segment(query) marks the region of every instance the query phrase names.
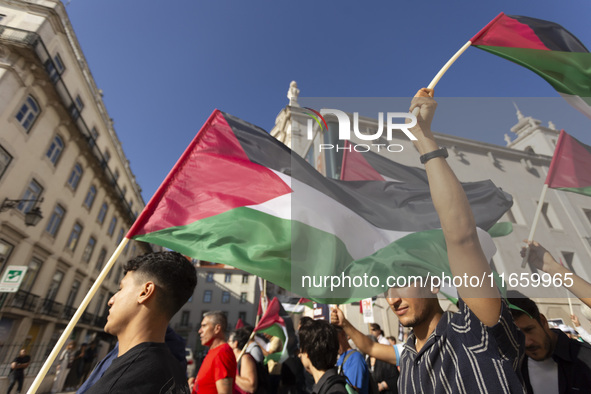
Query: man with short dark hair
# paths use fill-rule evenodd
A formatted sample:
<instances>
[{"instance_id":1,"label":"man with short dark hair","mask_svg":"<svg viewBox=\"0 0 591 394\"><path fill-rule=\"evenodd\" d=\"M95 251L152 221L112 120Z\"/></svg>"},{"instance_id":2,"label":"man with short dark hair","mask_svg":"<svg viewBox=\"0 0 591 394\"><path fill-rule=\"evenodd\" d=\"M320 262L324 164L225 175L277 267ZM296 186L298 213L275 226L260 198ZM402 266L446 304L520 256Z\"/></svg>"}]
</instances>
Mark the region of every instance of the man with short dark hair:
<instances>
[{"instance_id":1,"label":"man with short dark hair","mask_svg":"<svg viewBox=\"0 0 591 394\"><path fill-rule=\"evenodd\" d=\"M559 329L550 329L546 317L540 313L536 303L517 291L508 291L507 295L510 303L522 309L522 311L515 309L511 310L516 324L525 335L525 352L527 357L522 366L522 370L528 393L575 393L591 392L591 345L571 339Z\"/></svg>"},{"instance_id":2,"label":"man with short dark hair","mask_svg":"<svg viewBox=\"0 0 591 394\"><path fill-rule=\"evenodd\" d=\"M189 379L189 385L193 385L192 394L228 394L232 393L237 366L236 359L231 347L227 344L226 339L227 319L225 314L220 311L205 312L200 328L198 332L200 336L201 344L210 348L203 362L195 379Z\"/></svg>"},{"instance_id":3,"label":"man with short dark hair","mask_svg":"<svg viewBox=\"0 0 591 394\"><path fill-rule=\"evenodd\" d=\"M338 375L335 365L337 358L339 348L339 344L335 328L327 322L323 320L313 320L307 322L299 328L299 339L300 349L299 356L305 369L312 375L314 379L313 394L347 394L344 377Z\"/></svg>"},{"instance_id":4,"label":"man with short dark hair","mask_svg":"<svg viewBox=\"0 0 591 394\"><path fill-rule=\"evenodd\" d=\"M192 295L197 282L197 277L195 268L188 259L176 252L159 252L139 256L127 262L124 266L124 276L120 283L120 289L108 302L110 309L104 331L117 337L119 346L118 356L107 369L104 374L87 392L88 394L105 393L126 393L130 391L148 393L156 392L176 394L189 394L185 373L180 364L173 356L165 343L165 334L170 319Z\"/></svg>"},{"instance_id":5,"label":"man with short dark hair","mask_svg":"<svg viewBox=\"0 0 591 394\"><path fill-rule=\"evenodd\" d=\"M389 345L390 343L386 337L385 338L384 333L379 324L375 323L371 323L370 326L370 334L376 337L378 343L386 345Z\"/></svg>"}]
</instances>

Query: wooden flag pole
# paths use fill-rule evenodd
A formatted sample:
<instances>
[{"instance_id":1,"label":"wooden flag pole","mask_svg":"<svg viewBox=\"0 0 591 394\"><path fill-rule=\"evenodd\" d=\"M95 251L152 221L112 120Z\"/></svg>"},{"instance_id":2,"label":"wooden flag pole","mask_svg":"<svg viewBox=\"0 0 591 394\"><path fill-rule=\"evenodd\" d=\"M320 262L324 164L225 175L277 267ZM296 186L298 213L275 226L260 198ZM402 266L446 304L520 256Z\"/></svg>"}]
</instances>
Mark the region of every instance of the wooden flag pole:
<instances>
[{"instance_id":1,"label":"wooden flag pole","mask_svg":"<svg viewBox=\"0 0 591 394\"><path fill-rule=\"evenodd\" d=\"M129 241L129 238L124 238L119 245L99 275L73 316L48 357L36 377L26 394L35 394L61 349L64 345L71 333L93 297L96 293L110 270Z\"/></svg>"},{"instance_id":2,"label":"wooden flag pole","mask_svg":"<svg viewBox=\"0 0 591 394\"><path fill-rule=\"evenodd\" d=\"M544 184L539 201L537 206L532 225L528 238L528 243L533 241L534 236L535 232L543 206L548 188L548 184ZM528 260L529 256L530 250L529 246L528 246L521 264L521 268L524 268Z\"/></svg>"}]
</instances>

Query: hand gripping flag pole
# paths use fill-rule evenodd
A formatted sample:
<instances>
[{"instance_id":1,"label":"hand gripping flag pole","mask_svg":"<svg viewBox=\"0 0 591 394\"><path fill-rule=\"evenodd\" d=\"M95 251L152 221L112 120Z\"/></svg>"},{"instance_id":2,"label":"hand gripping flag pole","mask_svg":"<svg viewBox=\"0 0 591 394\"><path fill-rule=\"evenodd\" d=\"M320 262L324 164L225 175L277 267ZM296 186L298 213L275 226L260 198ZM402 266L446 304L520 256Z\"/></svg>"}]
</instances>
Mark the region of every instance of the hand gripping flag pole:
<instances>
[{"instance_id":1,"label":"hand gripping flag pole","mask_svg":"<svg viewBox=\"0 0 591 394\"><path fill-rule=\"evenodd\" d=\"M28 391L27 394L35 394L61 349L64 345L82 315L85 311L93 297L96 293L119 256L129 241L128 237L123 239L97 278L89 291L83 300L73 316L40 370Z\"/></svg>"}]
</instances>

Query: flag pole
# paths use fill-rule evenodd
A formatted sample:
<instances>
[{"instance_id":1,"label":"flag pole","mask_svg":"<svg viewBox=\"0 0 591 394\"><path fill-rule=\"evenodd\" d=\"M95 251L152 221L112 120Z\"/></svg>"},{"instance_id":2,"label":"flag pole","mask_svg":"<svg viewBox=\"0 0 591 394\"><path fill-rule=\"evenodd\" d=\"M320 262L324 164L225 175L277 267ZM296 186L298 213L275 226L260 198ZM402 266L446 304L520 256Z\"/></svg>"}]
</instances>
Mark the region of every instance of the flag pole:
<instances>
[{"instance_id":1,"label":"flag pole","mask_svg":"<svg viewBox=\"0 0 591 394\"><path fill-rule=\"evenodd\" d=\"M129 241L128 237L123 239L95 281L73 316L40 370L28 391L27 394L35 394L61 349L64 345L71 333L93 297L96 293L110 270Z\"/></svg>"},{"instance_id":2,"label":"flag pole","mask_svg":"<svg viewBox=\"0 0 591 394\"><path fill-rule=\"evenodd\" d=\"M549 184L545 183L542 190L538 204L536 210L533 221L528 238L528 244L533 241L534 236L535 232L543 206L545 199L546 193L548 189L548 185ZM521 268L524 268L529 257L530 250L529 246L528 246L521 264Z\"/></svg>"},{"instance_id":3,"label":"flag pole","mask_svg":"<svg viewBox=\"0 0 591 394\"><path fill-rule=\"evenodd\" d=\"M473 41L469 40L450 58L435 76L432 80L428 86L428 89L434 89L437 84L442 77L459 57L465 51L471 46L472 42ZM417 116L420 109L418 106L412 112L413 115Z\"/></svg>"}]
</instances>

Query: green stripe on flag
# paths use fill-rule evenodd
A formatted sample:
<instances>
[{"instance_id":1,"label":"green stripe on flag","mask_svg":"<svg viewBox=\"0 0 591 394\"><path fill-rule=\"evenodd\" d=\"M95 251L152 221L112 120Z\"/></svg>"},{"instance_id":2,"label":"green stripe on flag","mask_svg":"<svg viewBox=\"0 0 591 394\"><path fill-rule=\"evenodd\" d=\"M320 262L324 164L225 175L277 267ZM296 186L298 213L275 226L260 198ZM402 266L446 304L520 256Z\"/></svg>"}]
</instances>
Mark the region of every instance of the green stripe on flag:
<instances>
[{"instance_id":1,"label":"green stripe on flag","mask_svg":"<svg viewBox=\"0 0 591 394\"><path fill-rule=\"evenodd\" d=\"M587 187L577 188L561 188L559 187L553 189L571 192L581 194L587 196L591 196L591 186Z\"/></svg>"},{"instance_id":2,"label":"green stripe on flag","mask_svg":"<svg viewBox=\"0 0 591 394\"><path fill-rule=\"evenodd\" d=\"M591 105L591 53L551 51L525 48L521 48L490 46L476 46L476 47L499 56L528 68L538 74L554 87L558 92L566 94L575 95L581 97L587 104Z\"/></svg>"}]
</instances>

